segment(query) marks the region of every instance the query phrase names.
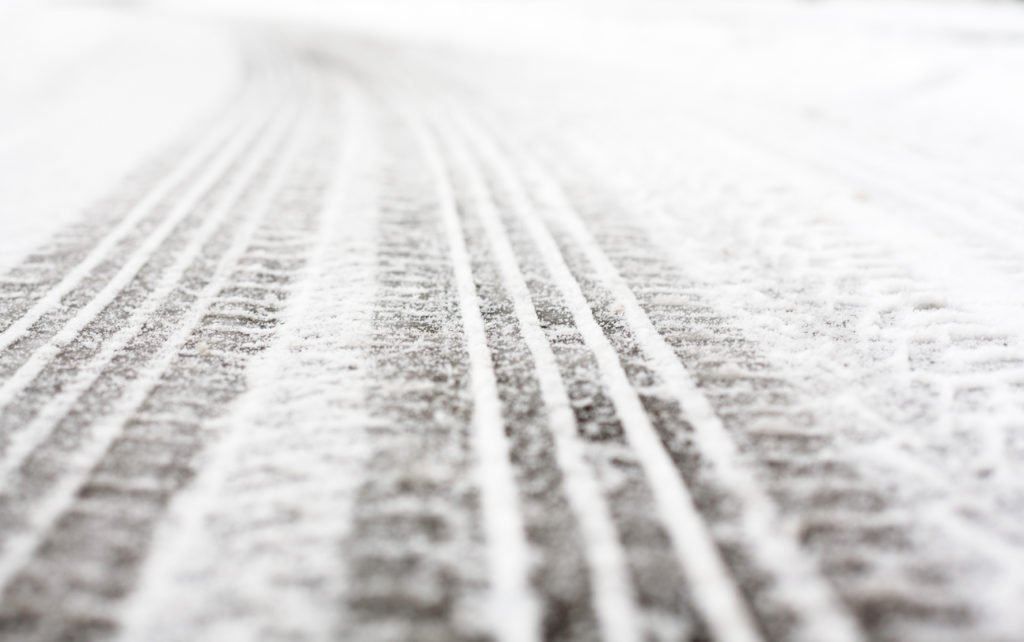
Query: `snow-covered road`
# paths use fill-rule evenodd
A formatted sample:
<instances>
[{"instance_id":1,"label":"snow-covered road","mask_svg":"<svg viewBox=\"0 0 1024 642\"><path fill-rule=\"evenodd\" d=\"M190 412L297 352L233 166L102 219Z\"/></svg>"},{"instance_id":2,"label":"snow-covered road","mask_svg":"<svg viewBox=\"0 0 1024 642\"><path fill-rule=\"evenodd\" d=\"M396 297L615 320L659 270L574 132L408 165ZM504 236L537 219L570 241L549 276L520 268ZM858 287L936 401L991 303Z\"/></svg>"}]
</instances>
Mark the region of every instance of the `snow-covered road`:
<instances>
[{"instance_id":1,"label":"snow-covered road","mask_svg":"<svg viewBox=\"0 0 1024 642\"><path fill-rule=\"evenodd\" d=\"M995 2L720 1L609 3L440 0L344 4L177 0L140 5L0 8L0 640L413 641L1019 642L1024 639L1024 169L1024 5Z\"/></svg>"}]
</instances>

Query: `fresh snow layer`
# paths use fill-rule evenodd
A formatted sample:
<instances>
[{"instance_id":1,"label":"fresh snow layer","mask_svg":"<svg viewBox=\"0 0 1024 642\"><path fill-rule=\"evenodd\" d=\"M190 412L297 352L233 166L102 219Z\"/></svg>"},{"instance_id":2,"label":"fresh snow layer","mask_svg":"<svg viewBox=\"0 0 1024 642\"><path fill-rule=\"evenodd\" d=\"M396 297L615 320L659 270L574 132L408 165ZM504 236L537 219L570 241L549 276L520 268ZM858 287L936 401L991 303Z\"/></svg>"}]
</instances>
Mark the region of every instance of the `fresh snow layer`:
<instances>
[{"instance_id":1,"label":"fresh snow layer","mask_svg":"<svg viewBox=\"0 0 1024 642\"><path fill-rule=\"evenodd\" d=\"M204 26L149 18L144 15L69 8L31 10L12 7L0 15L0 224L5 232L0 242L0 265L5 269L64 226L81 217L88 206L105 195L118 180L164 148L182 140L196 124L226 100L239 80L239 58L233 42Z\"/></svg>"}]
</instances>

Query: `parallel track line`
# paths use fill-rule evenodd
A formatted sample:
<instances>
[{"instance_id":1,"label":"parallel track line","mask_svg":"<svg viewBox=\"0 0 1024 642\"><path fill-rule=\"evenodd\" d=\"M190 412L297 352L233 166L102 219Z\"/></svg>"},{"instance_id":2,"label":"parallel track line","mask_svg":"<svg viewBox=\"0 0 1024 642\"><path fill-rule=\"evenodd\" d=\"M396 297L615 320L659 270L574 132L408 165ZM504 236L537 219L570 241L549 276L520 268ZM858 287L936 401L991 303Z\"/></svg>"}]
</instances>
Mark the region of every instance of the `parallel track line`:
<instances>
[{"instance_id":1,"label":"parallel track line","mask_svg":"<svg viewBox=\"0 0 1024 642\"><path fill-rule=\"evenodd\" d=\"M453 189L437 147L423 123L411 116L409 121L436 182L440 213L450 251L470 361L472 394L474 402L472 417L474 444L479 460L477 467L482 497L482 505L493 584L490 616L495 624L495 637L503 642L530 642L538 640L540 635L539 608L529 582L530 554L519 504L499 400L497 386L470 262L455 204Z\"/></svg>"},{"instance_id":2,"label":"parallel track line","mask_svg":"<svg viewBox=\"0 0 1024 642\"><path fill-rule=\"evenodd\" d=\"M175 571L186 561L191 545L199 538L206 518L214 512L218 491L223 487L237 453L247 438L252 439L251 428L259 424L261 414L266 413L271 400L251 393L239 400L231 416L222 421L228 434L217 444L202 473L190 489L179 495L168 509L168 514L179 514L179 520L166 521L154 547L155 552L143 567L138 584L141 588L122 610L124 626L118 639L128 642L145 638L147 629L164 603L159 596L166 590ZM266 352L262 361L253 367L254 393L262 381L265 385L277 380L279 375L276 365L290 356L294 341L299 339L302 323L315 313L313 299L315 286L328 269L329 250L337 239L352 181L357 152L363 149L361 126L365 117L357 100L350 96L343 110L346 126L342 138L335 181L321 210L319 234L310 254L302 283L283 311L284 315L276 341ZM311 622L307 625L314 631L318 624Z\"/></svg>"},{"instance_id":3,"label":"parallel track line","mask_svg":"<svg viewBox=\"0 0 1024 642\"><path fill-rule=\"evenodd\" d=\"M559 217L557 224L564 227L584 254L597 275L623 308L623 315L654 368L664 379L666 389L678 403L697 435L697 447L711 464L714 478L721 483L743 504L742 525L747 538L756 543L755 553L758 564L770 571L781 592L802 616L796 632L800 639L815 642L826 636L831 642L862 640L859 627L812 562L801 552L798 544L778 526L782 522L775 505L749 473L743 471L735 446L707 398L699 389L671 347L657 331L627 284L590 234L565 194L543 169L529 159L519 156Z\"/></svg>"},{"instance_id":4,"label":"parallel track line","mask_svg":"<svg viewBox=\"0 0 1024 642\"><path fill-rule=\"evenodd\" d=\"M161 349L159 354L142 369L134 380L131 389L121 397L116 409L103 416L95 429L95 435L89 447L80 451L79 456L86 461L97 461L116 437L122 425L129 419L160 379L205 313L209 305L226 282L268 207L277 187L282 180L300 137L295 135L290 142L289 150L278 163L274 174L264 188L262 201L253 210L244 224L236 231L230 247L220 260L213 276L203 288L189 315ZM29 559L41 540L73 499L75 491L87 477L90 471L88 466L71 466L68 473L48 494L46 498L35 503L32 519L33 532L24 534L7 541L0 555L0 587L7 585L11 578ZM276 135L268 137L261 152L253 155L247 162L246 174L254 174L261 160L273 150ZM231 194L225 196L222 202L224 208L231 207L248 185L245 181L237 181ZM288 132L282 122L280 136ZM293 115L284 122L294 119Z\"/></svg>"},{"instance_id":5,"label":"parallel track line","mask_svg":"<svg viewBox=\"0 0 1024 642\"><path fill-rule=\"evenodd\" d=\"M205 140L138 202L96 245L85 258L65 274L63 278L48 291L23 314L0 332L0 351L5 349L26 335L34 324L48 312L59 306L63 297L71 291L96 267L109 256L114 247L126 236L167 196L202 165L220 145L230 138L233 133L243 129L235 119L227 119L225 123L221 124L209 138Z\"/></svg>"},{"instance_id":6,"label":"parallel track line","mask_svg":"<svg viewBox=\"0 0 1024 642\"><path fill-rule=\"evenodd\" d=\"M114 301L117 296L132 280L182 221L190 214L206 192L220 179L249 141L249 135L243 135L233 142L203 177L196 182L186 195L100 291L55 335L43 346L36 350L0 387L0 409L10 403L24 387L28 385L64 347L76 337L100 312ZM247 129L257 129L257 122L247 122Z\"/></svg>"},{"instance_id":7,"label":"parallel track line","mask_svg":"<svg viewBox=\"0 0 1024 642\"><path fill-rule=\"evenodd\" d=\"M555 439L555 454L567 493L584 537L583 543L594 584L594 607L606 640L617 642L639 642L642 638L640 621L625 556L606 501L592 471L586 461L582 445L577 435L576 419L553 351L543 331L527 285L494 203L484 185L484 180L463 146L456 144L454 131L445 130L445 138L455 149L454 154L463 172L470 177L472 194L506 289L513 303L523 337L533 357L543 400L548 409L550 426Z\"/></svg>"},{"instance_id":8,"label":"parallel track line","mask_svg":"<svg viewBox=\"0 0 1024 642\"><path fill-rule=\"evenodd\" d=\"M633 446L650 481L651 489L674 549L693 587L692 595L710 630L721 642L762 642L762 637L750 611L728 570L709 530L671 458L665 449L636 392L623 369L617 353L592 314L587 300L550 233L538 217L508 163L477 129L467 125L466 129L493 165L500 180L511 196L515 209L546 263L549 273L564 297L579 330L596 358L629 442Z\"/></svg>"}]
</instances>

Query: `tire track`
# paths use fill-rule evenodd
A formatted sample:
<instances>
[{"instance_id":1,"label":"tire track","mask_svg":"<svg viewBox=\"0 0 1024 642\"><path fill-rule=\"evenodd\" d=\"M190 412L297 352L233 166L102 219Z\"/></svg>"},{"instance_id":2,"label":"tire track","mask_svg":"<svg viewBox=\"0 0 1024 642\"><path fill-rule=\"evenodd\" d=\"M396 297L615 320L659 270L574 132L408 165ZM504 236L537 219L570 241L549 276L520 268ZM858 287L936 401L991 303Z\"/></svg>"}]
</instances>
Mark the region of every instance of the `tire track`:
<instances>
[{"instance_id":1,"label":"tire track","mask_svg":"<svg viewBox=\"0 0 1024 642\"><path fill-rule=\"evenodd\" d=\"M142 270L123 292L114 296L115 305L107 305L95 318L76 321L83 331L79 336L72 336L60 347L47 346L54 355L53 361L47 364L39 360L39 375L19 395L14 406L6 409L4 416L6 447L0 472L5 478L21 467L24 460L68 413L80 397L93 384L104 368L125 348L140 348L140 356L147 353L136 334L141 330L152 330L149 324L157 312L172 313L165 300L172 295L182 279L199 259L211 236L218 229L231 204L245 188L258 167L260 154L258 147L254 152L255 159L226 169L225 180L198 205L188 225L147 261ZM262 140L263 154L269 153L268 138Z\"/></svg>"},{"instance_id":2,"label":"tire track","mask_svg":"<svg viewBox=\"0 0 1024 642\"><path fill-rule=\"evenodd\" d=\"M779 629L787 627L786 635L796 639L817 640L826 635L835 640L856 640L860 637L856 626L797 545L777 524L779 519L775 506L745 469L719 417L636 300L634 295L576 216L552 182L547 185L552 210L548 223L571 271L590 294L590 308L601 324L622 338L610 338L624 360L630 376L664 441L671 445L675 461L697 493L704 496L698 506L710 519L734 521L735 537L746 541L733 543L733 547L742 548L749 571L763 577L759 591L777 592L773 606L792 611L786 614L762 612L766 626ZM727 517L715 504L726 498L738 504ZM693 444L678 444L680 434L693 431ZM643 274L649 281L655 276L650 269ZM543 175L535 172L533 178L541 183ZM719 533L726 529L716 524Z\"/></svg>"},{"instance_id":3,"label":"tire track","mask_svg":"<svg viewBox=\"0 0 1024 642\"><path fill-rule=\"evenodd\" d=\"M122 640L217 640L227 628L245 639L330 639L339 618L338 607L345 585L338 546L350 524L350 505L367 447L363 384L367 366L362 343L370 331L375 223L373 197L367 193L376 177L368 128L363 97L352 98L355 88L345 84L344 128L339 141L333 117L319 131L327 133L317 154L302 160L319 177L317 195L329 189L319 213L315 245L283 319L278 339L251 367L250 388L225 420L226 437L215 447L191 490L176 497L155 542L139 587L127 609ZM326 173L337 161L337 172Z\"/></svg>"},{"instance_id":4,"label":"tire track","mask_svg":"<svg viewBox=\"0 0 1024 642\"><path fill-rule=\"evenodd\" d=\"M232 286L246 286L254 280L280 282L283 270L267 265L267 274L246 267L245 249L251 237L268 244L289 245L302 213L279 207L268 221L262 220L287 177L288 160L297 152L298 139L293 135L283 159L277 160L272 174L253 178L265 188L242 194L234 209L244 216L238 227L225 226L210 248L221 247L195 266L201 271L184 276L170 303L180 313L159 318L156 331L139 334L155 344L141 355L157 353L146 363L133 351L123 352L89 393L109 397L107 404L89 403L84 416L71 413L58 429L65 428L63 438L50 442L26 461L26 474L11 497L24 502L43 484L58 484L44 501L35 500L33 525L39 539L28 536L13 549L31 557L19 563L9 546L5 548L5 568L19 571L7 585L0 615L0 630L33 639L51 639L75 630L84 638L109 635L115 625L108 614L130 588L150 534L167 501L191 476L195 460L209 436L208 424L187 418L186 408L205 419L218 415L245 382L239 376L248 358L265 346L270 337L257 323L238 323L225 328L222 319L207 319L208 308L219 292L235 296ZM88 425L94 436L85 448L67 442ZM168 391L188 397L188 405L166 399ZM68 447L80 464L69 467Z\"/></svg>"},{"instance_id":5,"label":"tire track","mask_svg":"<svg viewBox=\"0 0 1024 642\"><path fill-rule=\"evenodd\" d=\"M603 383L597 363L574 323L572 314L543 266L543 261L515 216L516 206L524 206L517 194L492 176L485 176L502 224L521 266L538 318L557 363L578 426L579 438L585 441L587 459L592 463L624 550L647 638L656 640L705 639L702 625L690 607L692 599L686 590L667 536L657 517L657 510L641 465L625 440L620 418L616 414L607 386ZM484 163L480 171L489 171Z\"/></svg>"},{"instance_id":6,"label":"tire track","mask_svg":"<svg viewBox=\"0 0 1024 642\"><path fill-rule=\"evenodd\" d=\"M693 597L713 634L724 639L760 641L761 636L738 589L730 577L707 528L660 438L627 371L620 362L616 347L606 335L598 319L609 327L609 321L603 313L596 316L577 279L582 278L583 287L590 285L585 275L573 274L561 250L528 206L518 209L524 225L544 259L547 268L558 285L587 344L594 353L631 446L636 450L648 476L661 518L669 534L672 544L691 584L702 588ZM508 181L511 174L506 166L500 166ZM599 306L606 306L610 298L605 296Z\"/></svg>"},{"instance_id":7,"label":"tire track","mask_svg":"<svg viewBox=\"0 0 1024 642\"><path fill-rule=\"evenodd\" d=\"M488 259L479 224L460 212L462 231L472 269L487 343L493 365L502 419L498 425L508 440L509 457L516 482L516 500L522 508L526 543L537 563L525 563L532 590L539 602L540 638L550 640L573 639L595 639L597 633L594 613L590 603L588 574L585 562L574 544L579 533L562 488L562 476L552 454L552 439L544 424L543 404L532 358L523 342L522 330L510 313L511 305L494 266ZM464 176L451 174L454 207L465 210Z\"/></svg>"},{"instance_id":8,"label":"tire track","mask_svg":"<svg viewBox=\"0 0 1024 642\"><path fill-rule=\"evenodd\" d=\"M186 194L170 210L154 209L144 225L137 226L141 234L133 253L119 267L116 255L105 266L113 275L101 269L90 274L89 282L54 302L47 299L40 302L40 309L55 303L60 305L29 327L30 332L21 336L15 344L0 354L8 374L0 388L0 407L4 407L5 430L1 433L5 441L38 412L42 401L59 392L63 375L61 368L47 366L77 349L86 352L75 359L84 358L101 343L108 330L97 329L97 325L112 324L98 319L128 316L145 296L149 281L165 268L171 254L157 252L160 247L174 247L186 242L189 235L201 224L203 210L210 207L227 187L227 182L218 182L223 177L236 175L243 154L251 148L256 122L250 122L201 179L191 185Z\"/></svg>"},{"instance_id":9,"label":"tire track","mask_svg":"<svg viewBox=\"0 0 1024 642\"><path fill-rule=\"evenodd\" d=\"M141 285L128 285L126 294L116 294L114 302L136 305L133 309L127 305L110 305L93 318L82 324L81 336L71 337L54 355L52 362L38 366L39 372L35 379L22 390L13 408L9 407L5 416L16 417L21 425L11 426L5 434L4 458L0 463L0 481L11 475L66 416L101 373L127 346L132 347L140 330L147 330L155 314L166 307L166 302L185 275L208 247L209 238L219 229L231 203L248 184L251 173L257 170L261 149L252 149L252 157L257 160L228 173L225 189L211 193L211 210L195 225L194 236L171 239L172 243L160 249L165 253L162 257L151 256L140 274ZM153 265L166 270L154 275ZM263 141L263 155L269 151L267 143ZM175 247L179 243L187 243L184 247Z\"/></svg>"},{"instance_id":10,"label":"tire track","mask_svg":"<svg viewBox=\"0 0 1024 642\"><path fill-rule=\"evenodd\" d=\"M110 255L130 250L121 244L129 235L137 236L139 228L162 203L180 192L179 186L190 181L196 172L226 141L237 127L236 117L224 119L202 138L193 136L187 143L165 151L155 159L149 161L128 177L116 192L88 210L83 216L83 221L60 233L51 245L29 257L24 264L14 268L1 282L16 288L4 288L10 296L0 315L0 350L4 350L23 338L36 322L59 306L62 299L96 268L110 260Z\"/></svg>"},{"instance_id":11,"label":"tire track","mask_svg":"<svg viewBox=\"0 0 1024 642\"><path fill-rule=\"evenodd\" d=\"M572 410L587 432L592 457L618 527L628 545L626 550L630 575L635 579L645 636L656 640L705 639L701 627L689 609L689 600L678 573L664 533L652 515L656 513L640 468L636 465L624 443L609 445L613 438L608 433L618 427L614 411L600 392L594 395L595 382L599 380L593 360L572 326L564 324L571 315L562 306L555 289L550 283L540 283L543 262L531 252L530 242L506 222L507 230L518 254L525 257L523 265L530 265L528 277L531 287L537 288L533 295L539 303L539 313L549 342L557 356L559 368L571 391L574 406ZM399 81L412 88L404 99L424 102L425 95L434 99L434 88L419 82L420 78L407 75L405 66L392 61L392 65L375 69L373 75ZM364 55L361 59L379 59L388 57L374 49L374 56ZM621 624L610 624L609 631L621 630ZM553 589L538 585L537 589L542 593ZM606 621L613 619L614 614L602 613ZM500 363L503 358L498 352L494 358ZM624 476L631 480L627 483L621 482Z\"/></svg>"},{"instance_id":12,"label":"tire track","mask_svg":"<svg viewBox=\"0 0 1024 642\"><path fill-rule=\"evenodd\" d=\"M650 234L613 221L607 214L623 207L603 198L585 198L580 184L575 197L587 211L588 225L625 274L680 355L698 374L710 398L786 512L799 516L801 540L821 557L824 570L875 639L955 639L970 635L983 639L1002 639L1019 625L991 610L1001 596L1021 594L1019 574L1000 560L1020 558L1019 537L1011 524L1012 492L993 503L993 488L1005 488L1006 476L993 485L1014 447L997 422L976 423L965 410L1002 404L1011 417L1010 396L997 393L1013 381L1019 350L1002 346L1011 338L945 305L946 299L879 248L862 241L841 225L820 221L800 230L817 244L805 245L788 227L772 230L778 218L752 210L746 217L758 223L731 239L737 257L745 257L747 235L773 259L706 266L698 255L688 257L687 273L702 276L667 280L662 289L638 268L650 265L654 249L638 251L614 240L631 234L642 239ZM805 363L783 368L764 360L734 320L752 315L778 322L780 340L796 354L811 342L829 341L830 364ZM645 220L659 226L657 239L671 247L680 247L674 223L647 207ZM742 317L709 302L734 300L729 293L738 287L748 294ZM812 280L798 279L786 266L800 266L810 259L817 265ZM825 324L809 324L808 306L831 311ZM855 380L831 364L868 363ZM953 450L968 459L964 470L950 470L947 455ZM704 152L701 162L710 165L715 157ZM976 352L975 365L960 358ZM952 420L946 428L937 422L940 416ZM751 292L771 293L759 300ZM681 315L692 320L670 322ZM802 336L804 328L818 337Z\"/></svg>"},{"instance_id":13,"label":"tire track","mask_svg":"<svg viewBox=\"0 0 1024 642\"><path fill-rule=\"evenodd\" d=\"M187 204L174 209L175 201L197 200L208 188L210 179L218 176L218 162L222 165L232 149L237 150L252 118L250 103L256 102L263 88L262 77L268 74L249 71L255 77L242 86L238 100L241 105L230 110L202 137L152 186L148 186L135 200L134 195L127 197L132 204L122 216L116 219L107 214L101 222L89 221L75 226L57 242L55 250L30 259L31 264L50 263L55 273L47 281L33 281L33 289L46 288L34 296L26 292L19 298L19 309L5 309L0 317L6 321L0 335L0 350L5 357L2 364L4 374L8 375L23 362L11 361L16 354L30 354L32 346L49 339L70 316L86 305L95 292L123 266L121 257L132 254L152 234L158 233L160 221L188 208ZM213 165L215 169L207 171L204 183L203 165Z\"/></svg>"},{"instance_id":14,"label":"tire track","mask_svg":"<svg viewBox=\"0 0 1024 642\"><path fill-rule=\"evenodd\" d=\"M479 172L450 129L441 129L438 138L446 143L467 244L471 251L491 354L494 360L513 456L531 544L540 549L534 588L542 600L544 639L592 639L596 637L624 642L641 639L641 627L626 563L610 513L576 434L576 420L553 353L541 326L520 267ZM495 266L486 257L493 253Z\"/></svg>"},{"instance_id":15,"label":"tire track","mask_svg":"<svg viewBox=\"0 0 1024 642\"><path fill-rule=\"evenodd\" d=\"M491 580L489 609L495 625L495 638L508 642L527 642L538 639L540 632L539 614L535 598L528 585L529 552L511 465L509 446L504 430L493 360L487 345L486 331L475 286L472 265L460 227L452 188L438 152L419 122L412 125L438 192L438 207L450 255L469 360L469 382L473 400L471 419L471 439L477 460L483 528L487 539Z\"/></svg>"},{"instance_id":16,"label":"tire track","mask_svg":"<svg viewBox=\"0 0 1024 642\"><path fill-rule=\"evenodd\" d=\"M165 202L181 197L181 185L194 181L203 164L208 163L239 128L240 117L257 98L271 71L266 56L252 53L230 106L219 115L207 117L181 141L156 154L126 176L116 190L85 210L79 221L58 232L52 241L34 252L0 279L0 352L22 339L32 326L61 304L83 280L88 280L92 272L102 270L113 271L120 255L128 253L141 237L139 232L154 225L153 211L167 208Z\"/></svg>"},{"instance_id":17,"label":"tire track","mask_svg":"<svg viewBox=\"0 0 1024 642\"><path fill-rule=\"evenodd\" d=\"M92 249L131 211L138 208L147 196L159 188L161 180L174 171L176 165L187 155L187 150L202 142L201 134L208 134L210 123L203 125L200 132L192 132L185 142L164 149L129 173L113 192L103 197L100 201L85 208L79 221L57 232L49 242L26 256L22 263L14 266L0 278L0 327L8 328L29 312L30 308L56 286L71 266L79 264L86 259Z\"/></svg>"},{"instance_id":18,"label":"tire track","mask_svg":"<svg viewBox=\"0 0 1024 642\"><path fill-rule=\"evenodd\" d=\"M816 220L799 230L730 192L735 221L703 221L711 206L649 175L640 187L600 181L563 132L535 141L488 117L471 81L459 87L392 46L327 42L286 44L238 110L250 120L203 137L161 183L162 164L124 194L129 214L103 219L87 232L96 250L58 240L0 281L0 496L0 639L218 640L227 638L397 640L799 640L1010 640L1020 622L995 599L1024 595L1024 572L1000 566L1021 558L1024 442L1014 420L1024 406L1024 356L1016 333L957 306L891 255L851 235L841 221ZM337 120L336 94L351 66L374 94L366 106L376 117ZM679 217L647 218L659 197L694 208ZM724 162L692 139L688 170ZM701 254L723 229L735 242L734 254ZM772 168L753 163L719 166L753 181ZM821 188L808 205L754 190L752 196L811 213ZM828 357L796 354L832 343ZM271 94L281 103L265 114L259 103ZM765 341L765 319L778 337Z\"/></svg>"},{"instance_id":19,"label":"tire track","mask_svg":"<svg viewBox=\"0 0 1024 642\"><path fill-rule=\"evenodd\" d=\"M370 415L368 456L353 507L351 530L342 547L348 580L344 600L346 619L339 634L346 639L373 640L489 640L487 558L480 523L480 507L473 472L476 465L471 449L469 367L446 242L438 215L437 185L406 122L390 109L387 93L381 100L381 137L380 223L375 271L379 278L367 354L371 364L367 379L367 410Z\"/></svg>"}]
</instances>

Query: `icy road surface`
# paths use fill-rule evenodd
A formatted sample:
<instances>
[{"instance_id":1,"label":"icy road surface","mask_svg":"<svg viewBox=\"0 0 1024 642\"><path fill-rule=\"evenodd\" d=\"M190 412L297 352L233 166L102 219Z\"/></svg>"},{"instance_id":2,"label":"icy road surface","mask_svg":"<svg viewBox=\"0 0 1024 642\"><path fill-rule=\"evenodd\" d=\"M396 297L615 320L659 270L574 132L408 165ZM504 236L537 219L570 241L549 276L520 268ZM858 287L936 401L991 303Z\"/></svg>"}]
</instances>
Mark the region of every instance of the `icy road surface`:
<instances>
[{"instance_id":1,"label":"icy road surface","mask_svg":"<svg viewBox=\"0 0 1024 642\"><path fill-rule=\"evenodd\" d=\"M209 2L2 9L0 41L0 640L20 641L663 642L1021 642L1024 629L1024 5L995 2L568 2L238 3Z\"/></svg>"}]
</instances>

